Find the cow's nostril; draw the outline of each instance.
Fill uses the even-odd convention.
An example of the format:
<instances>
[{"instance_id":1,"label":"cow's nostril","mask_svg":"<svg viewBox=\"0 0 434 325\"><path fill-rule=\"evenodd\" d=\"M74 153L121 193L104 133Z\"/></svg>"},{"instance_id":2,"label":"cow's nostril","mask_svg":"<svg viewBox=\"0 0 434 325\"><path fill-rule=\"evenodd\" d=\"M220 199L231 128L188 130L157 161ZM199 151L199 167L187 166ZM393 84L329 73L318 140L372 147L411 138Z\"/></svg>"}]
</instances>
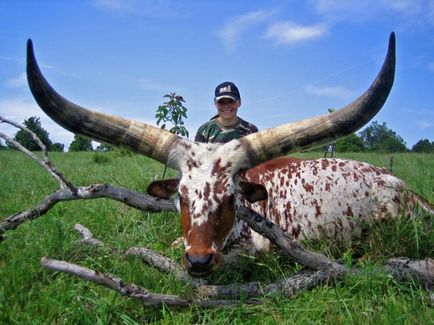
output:
<instances>
[{"instance_id":1,"label":"cow's nostril","mask_svg":"<svg viewBox=\"0 0 434 325\"><path fill-rule=\"evenodd\" d=\"M207 272L211 269L214 256L214 254L192 254L186 253L186 258L188 265L189 272L190 271L196 273L202 273Z\"/></svg>"}]
</instances>

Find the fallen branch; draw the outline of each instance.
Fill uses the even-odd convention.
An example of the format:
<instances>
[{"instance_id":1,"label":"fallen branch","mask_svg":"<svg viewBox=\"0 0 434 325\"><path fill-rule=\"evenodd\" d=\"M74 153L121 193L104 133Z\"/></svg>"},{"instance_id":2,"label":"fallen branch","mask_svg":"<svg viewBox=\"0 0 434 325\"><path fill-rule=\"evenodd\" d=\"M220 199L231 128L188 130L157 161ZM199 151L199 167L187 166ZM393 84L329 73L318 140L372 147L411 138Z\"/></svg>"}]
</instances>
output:
<instances>
[{"instance_id":1,"label":"fallen branch","mask_svg":"<svg viewBox=\"0 0 434 325\"><path fill-rule=\"evenodd\" d=\"M293 275L269 284L264 284L257 282L253 282L242 284L216 285L204 285L197 288L196 289L199 296L210 298L226 298L239 299L242 297L249 298L257 298L270 296L283 295L290 298L303 291L310 290L319 285L327 283L330 279L329 272L324 270L313 271L309 270L304 270Z\"/></svg>"},{"instance_id":2,"label":"fallen branch","mask_svg":"<svg viewBox=\"0 0 434 325\"><path fill-rule=\"evenodd\" d=\"M410 279L412 280L416 279L422 283L427 291L433 291L434 287L434 260L430 258L427 258L423 260L411 260L406 257L402 257L398 258L394 258L389 260L386 265L386 270L396 279L401 281Z\"/></svg>"},{"instance_id":3,"label":"fallen branch","mask_svg":"<svg viewBox=\"0 0 434 325\"><path fill-rule=\"evenodd\" d=\"M153 250L141 247L132 247L125 251L125 255L130 256L138 256L142 258L144 262L154 267L163 273L174 275L177 279L194 287L198 296L202 298L241 299L241 297L251 298L256 297L270 296L279 294L283 294L288 297L292 297L299 292L305 290L309 290L329 280L329 275L327 271L313 271L303 270L295 275L273 283L265 285L258 282L253 282L244 284L216 285L208 285L206 280L193 278L177 263L171 259ZM92 239L90 240L82 240L84 243L101 247L104 243L94 238L90 230L78 223L73 229L79 229L84 239Z\"/></svg>"},{"instance_id":4,"label":"fallen branch","mask_svg":"<svg viewBox=\"0 0 434 325\"><path fill-rule=\"evenodd\" d=\"M310 290L319 285L325 284L337 278L338 273L331 276L330 270L326 269L314 270L303 270L294 275L290 276L278 281L268 284L264 284L257 282L253 282L242 284L216 285L208 285L205 280L192 278L179 264L167 257L153 250L141 247L132 247L125 252L126 255L132 255L141 257L146 263L158 269L160 272L173 274L176 278L194 287L198 297L209 299L226 299L257 298L269 296L274 296L282 294L287 297L292 297L298 293L306 290ZM421 282L428 292L432 290L432 286L434 279L434 260L428 258L421 261L414 261L407 258L396 258L388 261L385 268L378 268L373 270L373 272L387 272L399 281L406 280L415 280ZM355 275L361 273L360 269L352 268L346 272ZM302 249L303 256L313 253ZM91 234L88 229L80 225L80 228L85 230L85 232Z\"/></svg>"},{"instance_id":5,"label":"fallen branch","mask_svg":"<svg viewBox=\"0 0 434 325\"><path fill-rule=\"evenodd\" d=\"M125 253L126 255L133 256L137 256L142 257L143 261L159 270L161 272L168 274L173 274L177 278L182 281L194 287L197 287L206 284L206 281L204 280L192 278L185 270L182 266L175 262L171 259L153 250L142 247L130 247Z\"/></svg>"},{"instance_id":6,"label":"fallen branch","mask_svg":"<svg viewBox=\"0 0 434 325\"><path fill-rule=\"evenodd\" d=\"M0 123L6 123L14 126L30 134L32 138L38 145L41 149L43 156L43 160L34 154L18 142L6 135L0 132L0 137L7 141L17 148L17 149L25 154L44 168L52 177L56 179L62 189L68 189L72 192L76 192L75 186L60 172L56 169L49 159L46 147L36 134L30 130L24 127L19 124L0 116Z\"/></svg>"},{"instance_id":7,"label":"fallen branch","mask_svg":"<svg viewBox=\"0 0 434 325\"><path fill-rule=\"evenodd\" d=\"M28 210L16 213L5 218L0 224L0 240L4 239L2 235L5 231L15 229L21 224L26 221L35 219L45 214L58 202L82 199L91 199L106 198L118 201L135 208L147 212L176 211L175 207L172 202L168 201L158 200L146 194L139 193L131 190L116 187L106 184L94 184L84 187L76 187L61 173L55 167L53 163L49 160L47 151L45 146L35 133L20 125L0 116L0 123L8 123L29 133L41 148L43 155L42 159L8 136L0 132L0 137L14 145L17 149L25 154L44 168L59 183L60 189L44 198L41 202L34 207Z\"/></svg>"},{"instance_id":8,"label":"fallen branch","mask_svg":"<svg viewBox=\"0 0 434 325\"><path fill-rule=\"evenodd\" d=\"M103 242L97 239L95 239L93 235L88 228L85 227L80 224L76 224L74 227L74 231L75 229L82 237L82 238L81 242L86 244L98 246L103 246L104 244Z\"/></svg>"},{"instance_id":9,"label":"fallen branch","mask_svg":"<svg viewBox=\"0 0 434 325\"><path fill-rule=\"evenodd\" d=\"M47 196L36 206L28 210L17 213L4 219L0 224L0 234L6 231L15 229L25 221L37 218L47 213L58 202L82 199L91 199L106 198L118 201L140 210L147 212L176 211L172 202L168 201L158 200L149 195L136 192L127 189L114 187L107 184L93 184L86 187L77 187L75 193L67 189L61 189Z\"/></svg>"},{"instance_id":10,"label":"fallen branch","mask_svg":"<svg viewBox=\"0 0 434 325\"><path fill-rule=\"evenodd\" d=\"M74 264L63 261L55 260L45 257L41 258L41 265L49 270L67 273L77 276L85 280L93 282L118 292L123 295L139 300L146 307L163 305L174 306L188 307L193 304L202 307L234 306L240 304L240 302L236 300L220 300L198 299L187 299L176 295L158 294L153 293L142 287L125 282L120 278L105 274ZM259 301L243 301L247 304L259 304Z\"/></svg>"},{"instance_id":11,"label":"fallen branch","mask_svg":"<svg viewBox=\"0 0 434 325\"><path fill-rule=\"evenodd\" d=\"M262 216L254 211L246 207L240 207L237 213L237 217L244 221L254 230L265 237L291 257L295 261L312 269L320 269L327 270L333 278L341 275L345 270L344 266L332 260L321 254L306 250L302 246L298 241L292 239L286 234L284 232L282 228L266 219Z\"/></svg>"}]
</instances>

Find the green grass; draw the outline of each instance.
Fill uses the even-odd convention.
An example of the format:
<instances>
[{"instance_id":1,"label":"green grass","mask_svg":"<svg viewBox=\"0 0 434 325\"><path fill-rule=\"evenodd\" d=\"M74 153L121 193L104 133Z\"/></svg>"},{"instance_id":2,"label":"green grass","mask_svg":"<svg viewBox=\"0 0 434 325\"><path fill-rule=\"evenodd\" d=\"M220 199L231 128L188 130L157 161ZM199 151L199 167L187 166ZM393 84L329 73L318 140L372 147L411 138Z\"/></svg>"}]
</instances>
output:
<instances>
[{"instance_id":1,"label":"green grass","mask_svg":"<svg viewBox=\"0 0 434 325\"><path fill-rule=\"evenodd\" d=\"M180 324L215 324L336 323L425 324L434 323L434 310L429 307L428 296L418 284L397 282L385 274L371 272L374 266L393 256L408 256L413 258L434 257L433 219L420 212L420 217L413 221L400 220L395 223L384 223L372 228L363 240L356 242L341 255L332 244L323 242L310 243L310 247L317 249L330 256L343 259L346 264L361 266L364 271L360 276L349 278L334 285L321 286L290 299L283 297L264 298L261 306L249 307L241 305L231 308L203 309L195 306L185 309L161 307L145 309L137 302L94 284L85 282L72 276L48 271L40 267L40 257L45 256L61 259L114 274L156 292L185 295L191 293L184 284L143 264L139 258L126 257L121 252L132 246L147 246L179 261L183 249L170 248L171 242L181 235L177 213L144 213L110 200L101 199L58 203L49 213L34 221L23 224L17 230L8 232L4 241L0 243L0 324L45 324L49 323L86 324L105 323L128 324L143 323ZM56 166L76 185L87 185L93 183L109 183L143 192L157 174L161 177L163 166L144 157L133 155L110 155L108 159L95 158L93 153L53 153L51 157ZM31 207L57 188L57 184L39 165L17 152L1 151L0 156L0 219ZM288 262L281 253L275 252L265 257L245 258L237 266L225 267L212 276L215 283L225 283L255 281L270 282L292 273L297 267ZM434 155L394 154L393 173L408 183L411 189L434 202ZM115 250L86 247L78 243L79 236L72 230L75 223L80 223L89 228L96 237ZM373 154L347 154L338 156L368 162L388 168L390 155ZM320 158L322 153L306 153L297 156Z\"/></svg>"}]
</instances>

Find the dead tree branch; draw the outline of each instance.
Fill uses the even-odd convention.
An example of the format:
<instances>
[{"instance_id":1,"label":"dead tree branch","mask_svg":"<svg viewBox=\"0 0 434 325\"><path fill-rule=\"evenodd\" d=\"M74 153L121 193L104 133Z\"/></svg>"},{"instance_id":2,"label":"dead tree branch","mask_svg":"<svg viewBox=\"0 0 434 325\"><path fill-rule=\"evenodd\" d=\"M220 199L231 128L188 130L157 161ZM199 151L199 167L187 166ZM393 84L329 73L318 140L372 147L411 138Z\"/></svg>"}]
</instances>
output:
<instances>
[{"instance_id":1,"label":"dead tree branch","mask_svg":"<svg viewBox=\"0 0 434 325\"><path fill-rule=\"evenodd\" d=\"M41 149L43 155L43 159L34 154L23 146L18 142L6 135L0 132L0 137L9 142L20 151L22 152L35 161L47 171L59 184L61 189L68 189L72 192L75 192L76 190L75 186L60 172L56 169L49 159L46 147L36 134L30 130L16 123L5 118L0 116L0 123L6 123L14 126L29 133Z\"/></svg>"},{"instance_id":2,"label":"dead tree branch","mask_svg":"<svg viewBox=\"0 0 434 325\"><path fill-rule=\"evenodd\" d=\"M230 306L238 305L241 303L236 300L220 300L198 299L193 299L183 298L177 295L159 294L152 293L145 288L125 282L120 278L114 276L108 275L74 264L63 261L55 260L44 257L41 260L41 265L49 270L71 274L79 277L87 281L90 281L96 283L113 290L123 295L139 300L146 307L162 305L188 307L192 305L192 304L207 308L207 307ZM257 304L261 302L253 301L246 301L243 303L252 304Z\"/></svg>"},{"instance_id":3,"label":"dead tree branch","mask_svg":"<svg viewBox=\"0 0 434 325\"><path fill-rule=\"evenodd\" d=\"M118 201L135 208L147 212L176 211L172 202L168 201L158 200L148 195L132 191L127 189L114 187L107 184L94 184L86 187L77 187L75 193L67 189L61 189L47 196L36 206L28 210L17 213L4 219L0 224L0 235L7 230L16 229L19 225L28 220L32 220L41 216L48 212L58 202L82 199L91 199L106 198Z\"/></svg>"},{"instance_id":4,"label":"dead tree branch","mask_svg":"<svg viewBox=\"0 0 434 325\"><path fill-rule=\"evenodd\" d=\"M124 254L131 256L136 256L141 257L144 262L156 268L161 272L168 274L172 274L178 279L194 287L202 286L207 281L193 278L185 271L183 267L171 259L153 250L142 247L130 247Z\"/></svg>"},{"instance_id":5,"label":"dead tree branch","mask_svg":"<svg viewBox=\"0 0 434 325\"><path fill-rule=\"evenodd\" d=\"M280 295L283 295L289 298L294 296L300 292L310 290L319 285L327 283L330 279L330 276L328 272L324 270L310 271L312 270L304 270L293 275L269 284L264 284L257 282L253 282L242 284L216 285L205 285L201 286L196 289L199 296L210 298L226 298L239 299L242 297L251 298L255 298Z\"/></svg>"},{"instance_id":6,"label":"dead tree branch","mask_svg":"<svg viewBox=\"0 0 434 325\"><path fill-rule=\"evenodd\" d=\"M93 235L88 228L85 227L80 224L75 224L74 229L75 230L82 236L82 238L81 242L87 244L97 246L103 246L104 244L103 242L97 239L95 239Z\"/></svg>"},{"instance_id":7,"label":"dead tree branch","mask_svg":"<svg viewBox=\"0 0 434 325\"><path fill-rule=\"evenodd\" d=\"M327 283L336 278L339 274L331 275L329 269L309 270L303 270L294 275L290 276L278 281L268 284L264 284L257 282L253 282L241 284L217 285L208 285L205 280L192 278L179 264L167 257L153 250L141 247L132 247L125 252L126 255L132 255L141 257L146 263L156 268L163 273L171 273L178 279L194 287L197 297L204 299L226 299L257 298L282 294L287 297L292 297L302 291L310 290L319 285ZM387 272L399 281L411 279L422 283L427 291L432 290L432 286L434 279L434 260L428 259L417 261L413 261L406 258L398 258L389 260L385 267L374 269L373 272ZM350 274L354 274L361 273L359 269L354 268L346 271ZM80 225L87 233L91 233L88 229ZM308 255L312 252L306 251L302 254Z\"/></svg>"},{"instance_id":8,"label":"dead tree branch","mask_svg":"<svg viewBox=\"0 0 434 325\"><path fill-rule=\"evenodd\" d=\"M240 207L237 213L237 217L244 221L254 230L270 240L275 245L280 248L294 260L299 263L313 269L321 269L329 271L331 276L340 276L345 270L344 266L332 260L321 254L309 251L303 248L300 242L293 240L285 234L282 228L266 219L262 216L254 211L246 207Z\"/></svg>"},{"instance_id":9,"label":"dead tree branch","mask_svg":"<svg viewBox=\"0 0 434 325\"><path fill-rule=\"evenodd\" d=\"M132 191L127 189L114 187L107 184L94 184L84 187L76 187L60 172L56 169L53 163L49 160L47 151L45 146L35 133L20 125L3 117L0 117L0 123L7 123L28 132L41 148L44 158L42 159L8 136L0 132L0 137L14 145L17 149L25 154L44 168L59 183L60 189L44 198L39 204L28 210L16 213L6 218L0 222L0 240L3 239L2 234L7 230L12 230L16 228L25 221L37 218L45 214L58 202L82 199L88 199L107 198L118 201L140 210L147 212L176 211L172 202L168 201L160 201L148 195Z\"/></svg>"}]
</instances>

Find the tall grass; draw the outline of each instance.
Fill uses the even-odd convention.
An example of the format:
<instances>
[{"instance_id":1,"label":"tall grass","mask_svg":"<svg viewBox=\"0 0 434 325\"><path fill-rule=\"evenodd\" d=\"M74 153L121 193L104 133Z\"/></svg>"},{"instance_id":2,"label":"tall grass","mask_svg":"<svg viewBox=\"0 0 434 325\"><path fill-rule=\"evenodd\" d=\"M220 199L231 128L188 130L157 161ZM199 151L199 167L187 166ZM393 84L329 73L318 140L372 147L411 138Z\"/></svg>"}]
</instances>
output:
<instances>
[{"instance_id":1,"label":"tall grass","mask_svg":"<svg viewBox=\"0 0 434 325\"><path fill-rule=\"evenodd\" d=\"M182 249L170 247L171 242L181 235L177 213L152 214L140 212L114 201L101 199L89 201L76 201L59 203L49 213L34 221L23 224L17 230L7 233L7 238L0 245L0 324L52 323L84 324L107 323L132 324L140 323L185 324L350 323L434 323L434 311L429 306L428 296L417 283L399 283L385 274L373 272L373 267L391 256L408 256L413 258L434 257L433 219L423 213L414 221L401 220L395 223L384 223L372 228L366 237L341 253L337 253L333 246L324 242L310 244L327 255L343 259L347 265L357 264L363 267L364 273L333 285L322 286L289 299L281 296L263 299L263 305L253 307L239 306L223 309L204 309L194 306L184 309L162 307L145 309L138 303L109 290L73 277L44 270L39 263L41 256L58 258L120 276L126 281L135 283L155 292L190 295L189 288L169 275L164 275L143 264L141 259L123 256L123 251L132 246L147 246L180 261ZM143 192L152 180L163 172L163 166L145 157L134 155L107 155L108 159L95 158L93 153L53 153L51 157L58 169L77 185L87 185L93 183L109 183ZM57 189L57 185L43 169L18 152L4 152L0 153L0 218L5 217L33 206L45 196ZM225 267L212 276L215 283L257 281L270 282L292 273L297 267L288 262L281 253L275 252L264 257L244 258L237 266ZM393 173L407 182L410 188L434 202L434 155L395 154ZM90 229L97 238L105 242L107 248L98 249L81 245L78 236L72 229L75 223L81 223ZM390 155L346 154L345 158L367 161L378 166L388 167ZM304 157L321 157L321 152L298 155Z\"/></svg>"}]
</instances>

